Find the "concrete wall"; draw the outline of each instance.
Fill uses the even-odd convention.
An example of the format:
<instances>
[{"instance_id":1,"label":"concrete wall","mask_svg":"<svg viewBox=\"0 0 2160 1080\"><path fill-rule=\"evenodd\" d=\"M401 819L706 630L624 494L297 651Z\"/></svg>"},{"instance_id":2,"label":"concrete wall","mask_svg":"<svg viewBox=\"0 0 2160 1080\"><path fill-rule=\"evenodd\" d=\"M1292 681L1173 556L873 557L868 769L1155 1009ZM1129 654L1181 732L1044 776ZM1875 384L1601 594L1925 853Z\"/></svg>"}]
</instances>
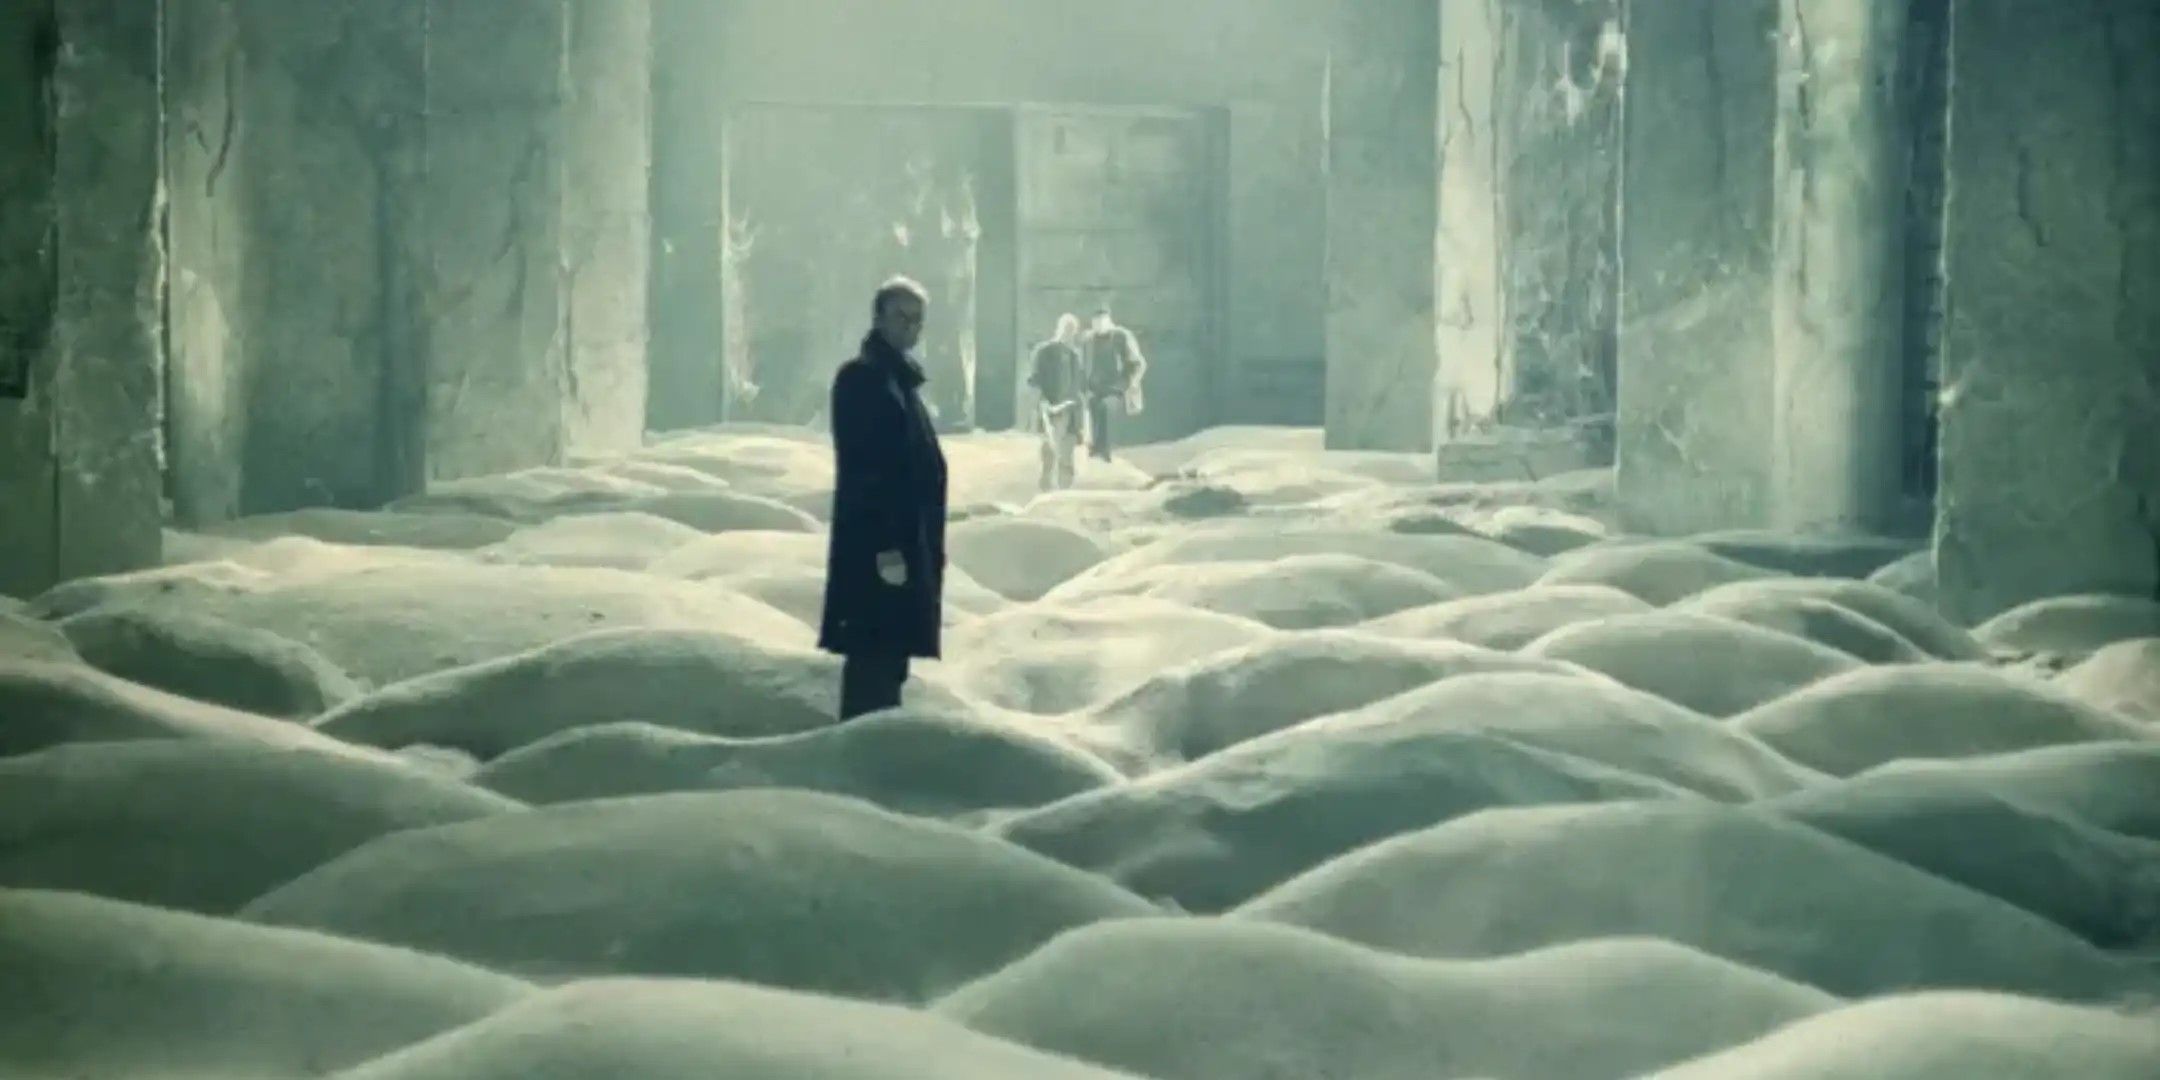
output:
<instances>
[{"instance_id":1,"label":"concrete wall","mask_svg":"<svg viewBox=\"0 0 2160 1080\"><path fill-rule=\"evenodd\" d=\"M156 8L123 0L70 0L53 6L17 2L1 9L11 28L0 65L0 160L11 185L0 197L0 275L15 278L5 294L13 348L30 360L26 397L0 401L0 592L25 596L66 577L131 569L154 563L160 554L161 499L157 431L160 362L158 309L163 261L156 228L159 191Z\"/></svg>"},{"instance_id":2,"label":"concrete wall","mask_svg":"<svg viewBox=\"0 0 2160 1080\"><path fill-rule=\"evenodd\" d=\"M1899 77L1909 16L1907 7L1868 0L1781 0L1777 131L1774 156L1775 260L1773 295L1775 372L1771 470L1771 523L1784 530L1886 532L1896 525L1901 502L1907 229L1904 222L1914 138L1909 95Z\"/></svg>"},{"instance_id":3,"label":"concrete wall","mask_svg":"<svg viewBox=\"0 0 2160 1080\"><path fill-rule=\"evenodd\" d=\"M1618 415L1616 419L1618 494L1627 527L1653 533L1682 533L1768 523L1773 381L1772 292L1776 0L1659 0L1628 5L1622 204Z\"/></svg>"},{"instance_id":4,"label":"concrete wall","mask_svg":"<svg viewBox=\"0 0 2160 1080\"><path fill-rule=\"evenodd\" d=\"M710 0L653 0L652 123L650 202L651 256L648 311L650 392L647 404L647 424L656 431L692 427L721 416L725 406L721 281L724 194L722 190L722 110L717 109L719 68L710 59L711 34L693 32Z\"/></svg>"},{"instance_id":5,"label":"concrete wall","mask_svg":"<svg viewBox=\"0 0 2160 1080\"><path fill-rule=\"evenodd\" d=\"M639 2L588 4L560 0L461 0L432 6L425 164L420 185L421 227L414 241L423 270L422 326L427 340L427 475L445 479L561 461L567 454L627 449L641 436L646 409L643 363L648 253L643 225L649 178L649 6Z\"/></svg>"},{"instance_id":6,"label":"concrete wall","mask_svg":"<svg viewBox=\"0 0 2160 1080\"><path fill-rule=\"evenodd\" d=\"M1539 0L1527 4L1489 0L1441 0L1439 346L1437 424L1442 442L1494 421L1550 422L1611 412L1617 344L1619 118L1625 55L1618 0Z\"/></svg>"},{"instance_id":7,"label":"concrete wall","mask_svg":"<svg viewBox=\"0 0 2160 1080\"><path fill-rule=\"evenodd\" d=\"M1326 442L1331 449L1418 451L1432 447L1434 437L1434 382L1438 349L1435 315L1438 226L1436 171L1440 11L1430 0L1372 0L1339 8L1340 26L1328 71L1326 308L1327 347Z\"/></svg>"},{"instance_id":8,"label":"concrete wall","mask_svg":"<svg viewBox=\"0 0 2160 1080\"><path fill-rule=\"evenodd\" d=\"M696 70L661 69L659 143L655 184L656 280L666 283L654 300L655 379L702 394L718 380L716 348L707 347L720 285L708 195L717 189L710 130L697 115L727 103L759 100L991 105L1024 102L1229 108L1231 116L1226 347L1229 382L1245 367L1321 363L1324 347L1319 91L1337 0L1196 0L1174 4L1142 0L1101 0L1088 4L1025 4L999 0L923 0L903 5L830 0L663 1L658 10L661 48ZM693 424L713 417L684 414L673 419ZM997 363L985 342L982 364Z\"/></svg>"},{"instance_id":9,"label":"concrete wall","mask_svg":"<svg viewBox=\"0 0 2160 1080\"><path fill-rule=\"evenodd\" d=\"M2030 599L2078 592L2160 593L2160 303L2160 65L2160 5L2103 0L1958 0L1953 15L1951 156L1947 242L1949 271L1939 505L1935 547L1944 605L1956 616L1978 620Z\"/></svg>"},{"instance_id":10,"label":"concrete wall","mask_svg":"<svg viewBox=\"0 0 2160 1080\"><path fill-rule=\"evenodd\" d=\"M175 515L188 523L307 505L373 506L408 489L416 476L416 438L409 409L392 406L417 361L407 313L412 285L403 247L419 163L425 6L415 2L316 7L245 0L166 0L166 151L171 222L172 460Z\"/></svg>"},{"instance_id":11,"label":"concrete wall","mask_svg":"<svg viewBox=\"0 0 2160 1080\"><path fill-rule=\"evenodd\" d=\"M431 24L427 161L422 182L422 225L415 240L426 275L423 312L428 343L427 442L429 479L450 479L560 460L568 447L562 406L570 391L562 275L565 129L558 121L565 104L566 0L460 0L439 6Z\"/></svg>"},{"instance_id":12,"label":"concrete wall","mask_svg":"<svg viewBox=\"0 0 2160 1080\"><path fill-rule=\"evenodd\" d=\"M632 449L642 444L647 398L646 368L650 214L652 16L649 2L572 3L564 122L568 150L563 217L571 394L568 400L567 444L572 453L605 453Z\"/></svg>"},{"instance_id":13,"label":"concrete wall","mask_svg":"<svg viewBox=\"0 0 2160 1080\"><path fill-rule=\"evenodd\" d=\"M52 0L0 0L0 24L15 28L0 43L0 594L22 595L40 588L53 574L55 530L51 355L45 347L53 329L54 121L51 85L57 58L57 35Z\"/></svg>"},{"instance_id":14,"label":"concrete wall","mask_svg":"<svg viewBox=\"0 0 2160 1080\"><path fill-rule=\"evenodd\" d=\"M251 0L166 0L167 166L171 196L172 484L176 517L190 523L309 505L376 506L439 477L546 464L573 452L629 448L642 438L650 24L644 3L534 5L517 0L400 0L330 7Z\"/></svg>"}]
</instances>

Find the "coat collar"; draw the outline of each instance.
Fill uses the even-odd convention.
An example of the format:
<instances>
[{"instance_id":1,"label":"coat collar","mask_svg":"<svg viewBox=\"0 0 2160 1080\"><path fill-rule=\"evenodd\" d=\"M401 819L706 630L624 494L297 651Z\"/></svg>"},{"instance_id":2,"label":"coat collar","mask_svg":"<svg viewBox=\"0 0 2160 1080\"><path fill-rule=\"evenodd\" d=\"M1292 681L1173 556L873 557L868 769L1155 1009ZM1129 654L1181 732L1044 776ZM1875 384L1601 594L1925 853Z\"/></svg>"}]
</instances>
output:
<instances>
[{"instance_id":1,"label":"coat collar","mask_svg":"<svg viewBox=\"0 0 2160 1080\"><path fill-rule=\"evenodd\" d=\"M914 389L923 384L927 377L921 365L911 357L893 348L873 329L864 338L861 347L863 357L886 370L905 388Z\"/></svg>"}]
</instances>

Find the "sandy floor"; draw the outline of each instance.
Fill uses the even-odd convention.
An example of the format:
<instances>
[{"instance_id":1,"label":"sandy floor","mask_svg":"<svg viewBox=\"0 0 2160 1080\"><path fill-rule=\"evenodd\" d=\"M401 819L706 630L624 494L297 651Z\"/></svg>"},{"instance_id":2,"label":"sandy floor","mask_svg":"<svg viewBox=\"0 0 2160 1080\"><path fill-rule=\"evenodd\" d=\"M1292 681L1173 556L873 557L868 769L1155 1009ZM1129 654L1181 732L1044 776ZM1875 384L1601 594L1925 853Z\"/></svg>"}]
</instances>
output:
<instances>
[{"instance_id":1,"label":"sandy floor","mask_svg":"<svg viewBox=\"0 0 2160 1080\"><path fill-rule=\"evenodd\" d=\"M1748 533L1649 541L1613 528L1609 475L1434 484L1417 457L1321 452L1314 431L1226 428L1085 467L1077 490L1036 498L1034 445L1010 435L951 439L954 507L946 660L920 666L902 710L835 725L836 661L812 650L831 456L815 432L741 426L662 438L635 456L450 484L377 513L302 512L169 537L166 568L71 584L0 612L0 989L0 1074L15 1077L662 1078L1344 1080L1625 1077L2160 1077L2160 608L2148 601L2063 597L1969 628L1938 615L1924 558L1893 542Z\"/></svg>"}]
</instances>

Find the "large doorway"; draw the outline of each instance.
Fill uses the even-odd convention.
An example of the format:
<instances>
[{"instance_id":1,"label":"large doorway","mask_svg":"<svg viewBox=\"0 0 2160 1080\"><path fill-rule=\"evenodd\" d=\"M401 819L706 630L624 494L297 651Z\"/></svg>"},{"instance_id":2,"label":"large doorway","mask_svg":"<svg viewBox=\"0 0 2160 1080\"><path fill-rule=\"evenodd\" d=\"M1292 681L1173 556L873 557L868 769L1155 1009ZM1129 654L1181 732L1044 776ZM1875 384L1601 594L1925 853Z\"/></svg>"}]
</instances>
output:
<instances>
[{"instance_id":1,"label":"large doorway","mask_svg":"<svg viewBox=\"0 0 2160 1080\"><path fill-rule=\"evenodd\" d=\"M1020 110L1015 128L1019 205L1019 322L1029 341L1047 336L1060 313L1072 312L1085 321L1103 303L1112 307L1117 321L1134 331L1150 363L1144 412L1120 421L1119 442L1152 441L1179 437L1206 427L1216 419L1216 373L1220 357L1216 211L1220 207L1215 133L1205 112L1030 107Z\"/></svg>"},{"instance_id":2,"label":"large doorway","mask_svg":"<svg viewBox=\"0 0 2160 1080\"><path fill-rule=\"evenodd\" d=\"M731 109L725 121L722 317L729 419L802 424L820 416L834 366L853 353L868 322L867 301L878 282L897 272L924 282L934 299L922 353L931 381L925 392L947 430L1011 428L1019 418L1025 358L1064 312L1085 318L1104 303L1138 336L1151 365L1143 414L1121 420L1119 441L1157 440L1187 435L1215 421L1220 324L1221 123L1210 112L1039 106L913 106L751 102Z\"/></svg>"}]
</instances>

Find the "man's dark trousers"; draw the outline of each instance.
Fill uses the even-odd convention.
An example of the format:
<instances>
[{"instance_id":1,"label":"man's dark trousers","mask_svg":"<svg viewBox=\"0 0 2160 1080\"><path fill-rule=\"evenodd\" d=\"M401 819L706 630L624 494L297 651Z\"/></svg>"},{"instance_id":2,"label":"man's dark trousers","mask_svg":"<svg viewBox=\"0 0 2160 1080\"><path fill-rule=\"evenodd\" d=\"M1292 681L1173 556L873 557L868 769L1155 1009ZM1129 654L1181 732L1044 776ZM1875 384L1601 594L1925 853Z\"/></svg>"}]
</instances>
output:
<instances>
[{"instance_id":1,"label":"man's dark trousers","mask_svg":"<svg viewBox=\"0 0 2160 1080\"><path fill-rule=\"evenodd\" d=\"M840 719L844 721L860 715L900 706L902 687L908 676L909 660L905 654L894 652L861 652L845 654L842 665Z\"/></svg>"},{"instance_id":2,"label":"man's dark trousers","mask_svg":"<svg viewBox=\"0 0 2160 1080\"><path fill-rule=\"evenodd\" d=\"M1090 448L1092 456L1103 461L1111 460L1112 441L1111 434L1111 396L1098 394L1088 396L1087 405L1091 433Z\"/></svg>"}]
</instances>

